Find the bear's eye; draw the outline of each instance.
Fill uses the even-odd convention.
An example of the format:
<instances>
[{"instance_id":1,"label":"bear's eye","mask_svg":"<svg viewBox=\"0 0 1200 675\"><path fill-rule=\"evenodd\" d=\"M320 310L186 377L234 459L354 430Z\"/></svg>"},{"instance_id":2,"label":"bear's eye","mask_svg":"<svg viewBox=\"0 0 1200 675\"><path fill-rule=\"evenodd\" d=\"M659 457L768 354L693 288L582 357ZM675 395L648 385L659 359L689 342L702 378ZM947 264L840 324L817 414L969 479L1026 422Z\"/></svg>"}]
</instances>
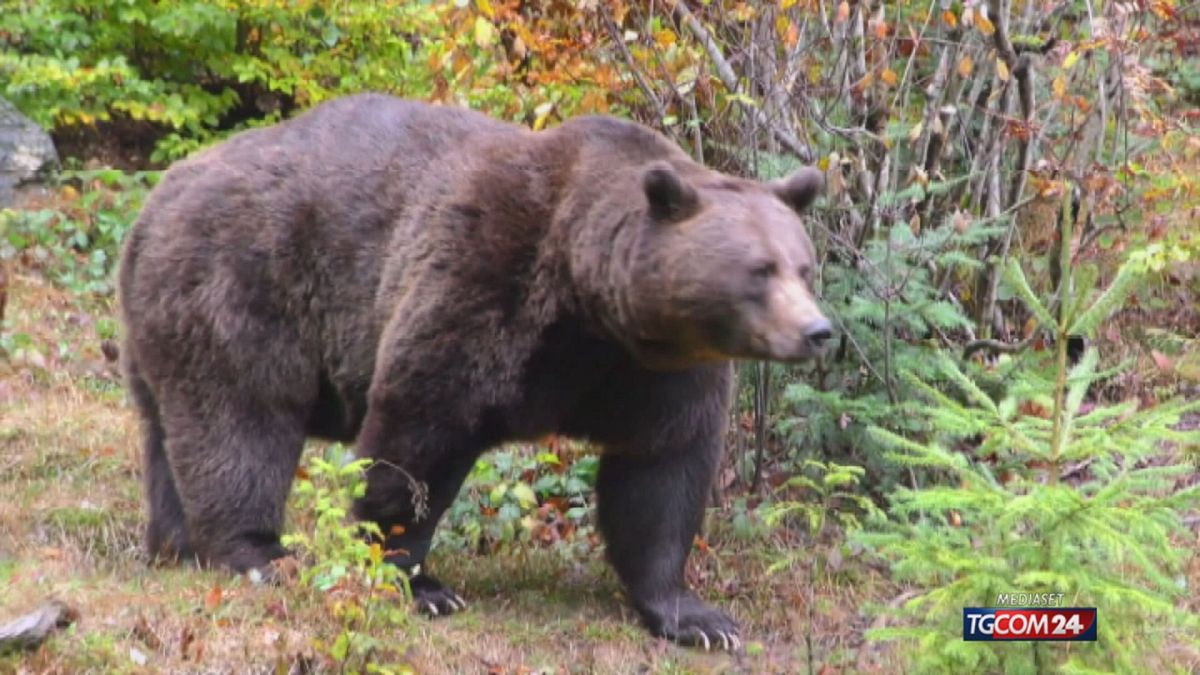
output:
<instances>
[{"instance_id":1,"label":"bear's eye","mask_svg":"<svg viewBox=\"0 0 1200 675\"><path fill-rule=\"evenodd\" d=\"M751 271L752 276L759 279L768 279L777 273L777 265L773 262L764 262L755 266Z\"/></svg>"}]
</instances>

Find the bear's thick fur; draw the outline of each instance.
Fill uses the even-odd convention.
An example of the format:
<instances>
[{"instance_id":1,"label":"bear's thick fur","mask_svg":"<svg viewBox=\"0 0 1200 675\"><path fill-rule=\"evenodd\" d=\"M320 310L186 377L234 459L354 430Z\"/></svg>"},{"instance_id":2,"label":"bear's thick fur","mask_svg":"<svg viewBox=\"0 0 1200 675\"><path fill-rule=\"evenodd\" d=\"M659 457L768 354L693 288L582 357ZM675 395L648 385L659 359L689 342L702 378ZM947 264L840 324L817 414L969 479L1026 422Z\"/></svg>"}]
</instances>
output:
<instances>
[{"instance_id":1,"label":"bear's thick fur","mask_svg":"<svg viewBox=\"0 0 1200 675\"><path fill-rule=\"evenodd\" d=\"M772 184L725 176L698 165L662 136L634 123L601 117L579 118L538 134L461 109L426 105L379 95L361 95L330 102L275 127L246 132L171 168L148 200L126 244L120 278L127 378L144 430L149 552L156 557L191 558L239 571L264 570L285 552L279 541L286 497L307 435L356 442L359 455L376 460L355 513L380 525L396 563L408 567L424 562L434 528L480 453L500 443L556 433L591 440L604 449L598 480L598 518L611 560L633 604L653 633L687 643L736 644L737 626L725 613L705 605L684 583L684 568L721 452L731 390L731 358L802 359L831 333L809 290L815 254L798 215L820 191L821 173L809 168ZM412 583L419 606L432 613L448 613L462 606L458 596L421 571Z\"/></svg>"}]
</instances>

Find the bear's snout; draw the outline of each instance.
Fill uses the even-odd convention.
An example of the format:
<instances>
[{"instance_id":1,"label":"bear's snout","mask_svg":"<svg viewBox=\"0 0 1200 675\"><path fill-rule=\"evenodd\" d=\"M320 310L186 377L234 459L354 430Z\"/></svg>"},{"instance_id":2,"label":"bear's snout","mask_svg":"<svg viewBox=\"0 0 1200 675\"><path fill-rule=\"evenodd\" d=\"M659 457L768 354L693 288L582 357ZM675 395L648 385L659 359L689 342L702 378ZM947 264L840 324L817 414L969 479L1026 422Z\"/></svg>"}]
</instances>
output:
<instances>
[{"instance_id":1,"label":"bear's snout","mask_svg":"<svg viewBox=\"0 0 1200 675\"><path fill-rule=\"evenodd\" d=\"M831 323L823 317L809 326L805 332L805 336L810 343L817 349L823 348L825 343L833 337L833 329Z\"/></svg>"},{"instance_id":2,"label":"bear's snout","mask_svg":"<svg viewBox=\"0 0 1200 675\"><path fill-rule=\"evenodd\" d=\"M804 283L798 279L791 279L781 282L771 295L766 310L766 321L761 326L758 343L764 347L765 353L758 356L771 360L794 361L815 357L834 334L832 324L821 311L815 299Z\"/></svg>"}]
</instances>

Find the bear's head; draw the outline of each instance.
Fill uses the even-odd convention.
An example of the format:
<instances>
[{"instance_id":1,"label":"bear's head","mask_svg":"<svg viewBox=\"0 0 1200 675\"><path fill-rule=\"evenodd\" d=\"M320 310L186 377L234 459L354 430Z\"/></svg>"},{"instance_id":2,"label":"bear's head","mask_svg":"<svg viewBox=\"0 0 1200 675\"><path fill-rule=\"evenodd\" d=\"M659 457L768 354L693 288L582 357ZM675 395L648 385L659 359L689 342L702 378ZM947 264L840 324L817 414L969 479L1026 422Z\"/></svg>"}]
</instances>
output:
<instances>
[{"instance_id":1,"label":"bear's head","mask_svg":"<svg viewBox=\"0 0 1200 675\"><path fill-rule=\"evenodd\" d=\"M816 168L804 168L784 179L765 183L738 179L695 167L655 161L642 168L638 237L628 268L631 291L625 298L634 329L630 347L648 363L686 365L728 359L800 360L812 357L833 336L831 325L818 306L812 285L816 264L814 249L800 216L823 189L823 176Z\"/></svg>"}]
</instances>

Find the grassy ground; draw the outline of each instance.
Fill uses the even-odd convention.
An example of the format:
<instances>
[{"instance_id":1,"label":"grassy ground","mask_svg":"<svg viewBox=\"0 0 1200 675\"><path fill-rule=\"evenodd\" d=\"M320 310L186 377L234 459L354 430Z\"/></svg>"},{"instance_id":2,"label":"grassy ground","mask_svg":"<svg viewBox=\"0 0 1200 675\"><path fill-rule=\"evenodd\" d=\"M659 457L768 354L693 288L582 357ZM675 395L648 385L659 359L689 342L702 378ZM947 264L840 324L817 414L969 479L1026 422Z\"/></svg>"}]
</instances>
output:
<instances>
[{"instance_id":1,"label":"grassy ground","mask_svg":"<svg viewBox=\"0 0 1200 675\"><path fill-rule=\"evenodd\" d=\"M161 672L336 672L327 654L341 627L333 617L335 597L295 585L262 589L222 573L146 566L139 548L143 518L140 500L137 430L115 367L103 357L97 327L110 313L107 308L84 309L36 275L17 269L10 280L6 332L29 334L35 349L19 349L0 365L0 623L31 610L47 598L60 598L79 611L79 621L34 653L0 656L0 673ZM844 562L837 574L811 579L806 565L796 564L770 575L766 569L786 548L801 545L772 538L740 540L728 533L720 513L713 513L708 550L694 555L688 574L709 598L742 619L747 650L734 656L682 649L645 635L622 601L616 580L597 555L580 562L548 549L525 549L490 557L449 550L435 551L430 565L472 603L468 612L434 622L411 616L396 626L363 629L363 636L378 640L378 661L409 665L419 672L653 672L658 673L895 671L884 655L862 641L869 620L860 609L865 603L891 600L889 586L859 560Z\"/></svg>"}]
</instances>

